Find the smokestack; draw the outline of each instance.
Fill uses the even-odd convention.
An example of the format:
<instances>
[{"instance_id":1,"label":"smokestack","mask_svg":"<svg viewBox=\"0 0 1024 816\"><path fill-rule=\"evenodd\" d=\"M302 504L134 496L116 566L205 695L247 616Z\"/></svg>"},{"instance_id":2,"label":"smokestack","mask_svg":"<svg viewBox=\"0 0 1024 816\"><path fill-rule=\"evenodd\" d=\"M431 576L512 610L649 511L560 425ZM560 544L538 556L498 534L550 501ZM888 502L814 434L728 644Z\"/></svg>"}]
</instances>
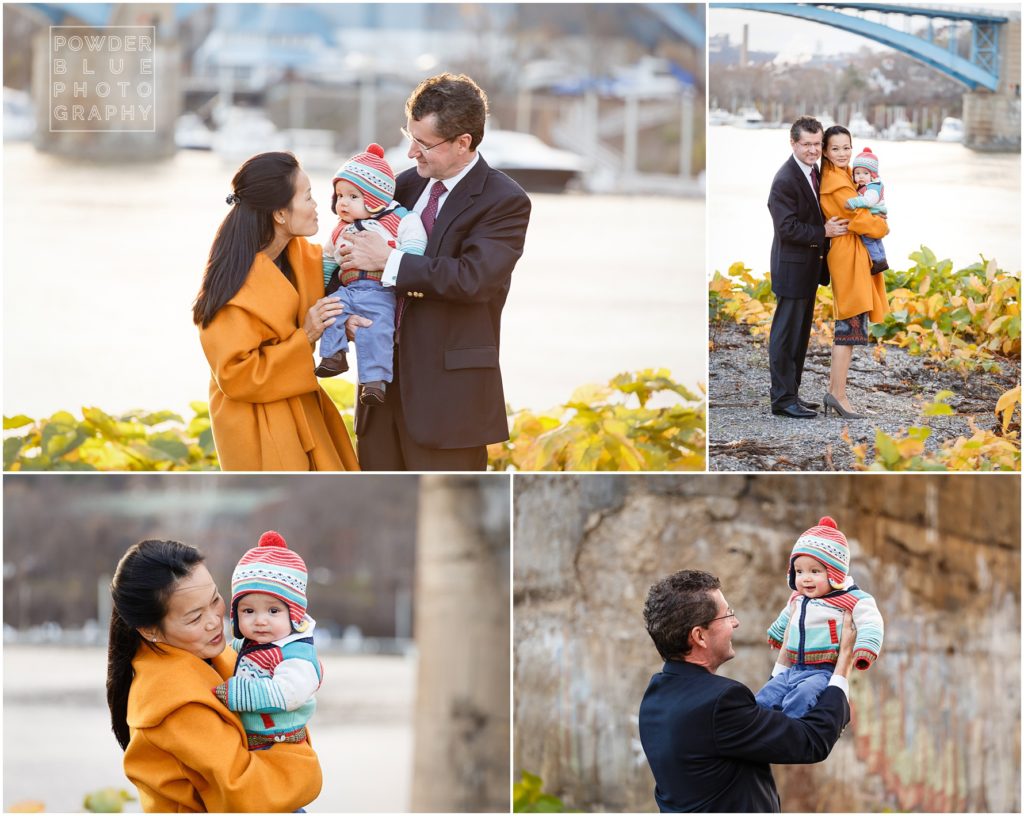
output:
<instances>
[{"instance_id":1,"label":"smokestack","mask_svg":"<svg viewBox=\"0 0 1024 816\"><path fill-rule=\"evenodd\" d=\"M740 67L745 67L748 63L748 50L749 28L749 24L744 24L743 27L742 41L739 61Z\"/></svg>"}]
</instances>

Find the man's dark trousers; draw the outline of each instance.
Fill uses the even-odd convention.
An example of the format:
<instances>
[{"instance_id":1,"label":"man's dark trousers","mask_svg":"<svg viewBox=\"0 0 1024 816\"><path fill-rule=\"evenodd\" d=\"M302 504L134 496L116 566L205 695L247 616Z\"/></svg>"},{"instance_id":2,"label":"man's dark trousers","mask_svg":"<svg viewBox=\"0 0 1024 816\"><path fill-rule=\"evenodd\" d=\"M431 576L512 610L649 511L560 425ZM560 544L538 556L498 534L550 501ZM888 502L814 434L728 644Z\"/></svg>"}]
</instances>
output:
<instances>
[{"instance_id":1,"label":"man's dark trousers","mask_svg":"<svg viewBox=\"0 0 1024 816\"><path fill-rule=\"evenodd\" d=\"M769 337L769 356L771 379L770 397L772 410L779 411L797 402L814 313L815 298L798 298L778 297Z\"/></svg>"}]
</instances>

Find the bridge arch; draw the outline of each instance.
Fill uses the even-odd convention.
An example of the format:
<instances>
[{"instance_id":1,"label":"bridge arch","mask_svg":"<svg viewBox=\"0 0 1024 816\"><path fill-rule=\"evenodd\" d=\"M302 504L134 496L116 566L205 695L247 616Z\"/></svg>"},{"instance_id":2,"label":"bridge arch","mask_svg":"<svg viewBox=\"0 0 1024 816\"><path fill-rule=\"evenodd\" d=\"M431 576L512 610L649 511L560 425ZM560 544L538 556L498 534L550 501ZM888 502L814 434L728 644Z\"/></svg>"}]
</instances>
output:
<instances>
[{"instance_id":1,"label":"bridge arch","mask_svg":"<svg viewBox=\"0 0 1024 816\"><path fill-rule=\"evenodd\" d=\"M711 8L738 9L783 15L826 25L861 36L900 51L962 83L970 90L997 91L1000 80L1000 57L999 52L1000 28L1009 22L1009 18L980 12L862 2L813 5L790 3L775 4L724 2L712 4ZM972 35L969 57L964 57L955 51L956 41L951 37L951 48L934 43L932 20L965 22L970 24ZM925 17L930 21L925 36L919 36L894 29L885 24L847 13L847 11L876 12L904 17Z\"/></svg>"}]
</instances>

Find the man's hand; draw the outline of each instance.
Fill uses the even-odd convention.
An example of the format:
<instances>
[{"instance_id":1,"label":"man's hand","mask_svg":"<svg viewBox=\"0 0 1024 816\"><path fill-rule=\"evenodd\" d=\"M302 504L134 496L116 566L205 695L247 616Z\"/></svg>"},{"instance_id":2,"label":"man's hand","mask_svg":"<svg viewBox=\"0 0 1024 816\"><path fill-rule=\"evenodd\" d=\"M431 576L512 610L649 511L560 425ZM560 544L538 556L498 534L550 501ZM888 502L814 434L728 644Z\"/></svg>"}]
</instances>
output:
<instances>
[{"instance_id":1,"label":"man's hand","mask_svg":"<svg viewBox=\"0 0 1024 816\"><path fill-rule=\"evenodd\" d=\"M849 219L841 219L837 216L833 216L825 225L825 234L827 238L831 238L843 235L848 232Z\"/></svg>"},{"instance_id":2,"label":"man's hand","mask_svg":"<svg viewBox=\"0 0 1024 816\"><path fill-rule=\"evenodd\" d=\"M383 271L387 260L392 250L380 235L367 231L362 231L349 236L352 243L343 247L339 250L342 259L341 268L345 271L358 270L370 272L376 272Z\"/></svg>"},{"instance_id":3,"label":"man's hand","mask_svg":"<svg viewBox=\"0 0 1024 816\"><path fill-rule=\"evenodd\" d=\"M843 677L848 677L853 661L853 650L856 637L856 631L851 612L847 610L843 616L839 655L834 673Z\"/></svg>"},{"instance_id":4,"label":"man's hand","mask_svg":"<svg viewBox=\"0 0 1024 816\"><path fill-rule=\"evenodd\" d=\"M353 315L345 322L346 333L348 340L354 342L357 329L368 327L373 325L373 321L365 317L358 315Z\"/></svg>"}]
</instances>

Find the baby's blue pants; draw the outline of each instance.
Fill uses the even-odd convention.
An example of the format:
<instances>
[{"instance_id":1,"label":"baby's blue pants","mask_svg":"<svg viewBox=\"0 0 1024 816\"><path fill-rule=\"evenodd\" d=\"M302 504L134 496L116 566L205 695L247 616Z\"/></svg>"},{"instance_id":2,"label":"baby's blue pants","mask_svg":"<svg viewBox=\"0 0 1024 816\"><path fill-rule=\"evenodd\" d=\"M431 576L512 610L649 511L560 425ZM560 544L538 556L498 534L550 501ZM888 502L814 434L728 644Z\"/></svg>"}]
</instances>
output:
<instances>
[{"instance_id":1,"label":"baby's blue pants","mask_svg":"<svg viewBox=\"0 0 1024 816\"><path fill-rule=\"evenodd\" d=\"M827 686L834 670L834 666L830 664L826 667L793 665L786 671L773 677L755 696L756 704L768 709L780 710L788 716L794 718L800 718L816 704L818 698Z\"/></svg>"},{"instance_id":2,"label":"baby's blue pants","mask_svg":"<svg viewBox=\"0 0 1024 816\"><path fill-rule=\"evenodd\" d=\"M351 315L359 315L374 321L372 326L358 329L355 336L357 356L358 383L378 381L391 382L394 351L395 317L396 300L393 289L383 287L378 281L358 280L340 288L331 295L339 298L344 306L344 311L335 322L325 330L320 340L320 354L323 359L349 347L345 329L345 322Z\"/></svg>"},{"instance_id":3,"label":"baby's blue pants","mask_svg":"<svg viewBox=\"0 0 1024 816\"><path fill-rule=\"evenodd\" d=\"M886 253L881 239L877 239L865 236L861 236L863 243L867 250L872 261L882 261L886 260Z\"/></svg>"}]
</instances>

